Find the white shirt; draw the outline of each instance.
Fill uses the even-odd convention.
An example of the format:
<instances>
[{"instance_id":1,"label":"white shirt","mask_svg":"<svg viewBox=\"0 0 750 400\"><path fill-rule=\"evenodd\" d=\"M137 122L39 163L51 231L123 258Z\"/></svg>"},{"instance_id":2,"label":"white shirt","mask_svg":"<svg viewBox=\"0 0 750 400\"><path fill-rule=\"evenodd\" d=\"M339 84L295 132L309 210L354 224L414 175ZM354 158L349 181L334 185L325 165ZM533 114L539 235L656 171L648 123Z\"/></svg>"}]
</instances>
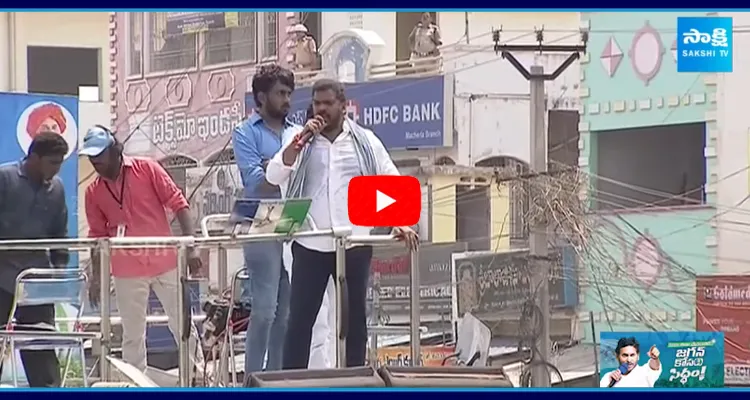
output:
<instances>
[{"instance_id":1,"label":"white shirt","mask_svg":"<svg viewBox=\"0 0 750 400\"><path fill-rule=\"evenodd\" d=\"M311 340L310 353L308 365L308 369L320 369L335 368L336 351L335 353L336 334L332 327L335 327L335 291L333 281L330 277L315 323L313 327L313 334ZM290 280L292 275L292 267L293 257L290 243L284 241L283 246L283 263ZM282 139L282 143L288 143L301 129L295 130L286 130ZM286 184L281 189L282 199L286 194Z\"/></svg>"},{"instance_id":2,"label":"white shirt","mask_svg":"<svg viewBox=\"0 0 750 400\"><path fill-rule=\"evenodd\" d=\"M352 235L369 235L372 228L355 226L350 222L348 215L348 186L352 178L361 175L358 159L349 125L345 123L343 132L337 136L333 143L321 135L316 135L308 146L312 146L302 197L312 199L309 215L316 229L322 230L334 227L352 227ZM291 143L293 136L285 138L282 149L272 159L267 166L266 177L269 183L280 186L283 194L286 190L291 173L298 167L299 157L292 166L283 165L282 153ZM365 135L372 148L379 175L400 175L382 143L372 131L363 128ZM301 245L311 250L323 252L333 252L335 249L333 237L318 237L294 239Z\"/></svg>"},{"instance_id":3,"label":"white shirt","mask_svg":"<svg viewBox=\"0 0 750 400\"><path fill-rule=\"evenodd\" d=\"M627 374L622 376L620 380L612 387L619 388L639 388L654 387L654 385L659 378L662 372L661 362L658 370L654 370L647 364L637 366ZM604 375L600 382L600 387L608 388L611 381L610 375L611 377L612 371Z\"/></svg>"}]
</instances>

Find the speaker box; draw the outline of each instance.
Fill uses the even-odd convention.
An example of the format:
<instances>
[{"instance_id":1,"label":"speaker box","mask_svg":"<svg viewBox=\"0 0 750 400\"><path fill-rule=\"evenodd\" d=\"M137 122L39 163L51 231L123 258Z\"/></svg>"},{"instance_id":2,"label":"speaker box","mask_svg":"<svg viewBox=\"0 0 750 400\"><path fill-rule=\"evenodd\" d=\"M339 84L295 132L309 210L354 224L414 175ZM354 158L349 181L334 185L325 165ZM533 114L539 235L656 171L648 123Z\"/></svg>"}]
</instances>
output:
<instances>
[{"instance_id":1,"label":"speaker box","mask_svg":"<svg viewBox=\"0 0 750 400\"><path fill-rule=\"evenodd\" d=\"M355 367L356 368L308 370L299 370L264 372L251 374L245 379L244 387L271 388L371 388L387 386L376 371L370 367Z\"/></svg>"},{"instance_id":2,"label":"speaker box","mask_svg":"<svg viewBox=\"0 0 750 400\"><path fill-rule=\"evenodd\" d=\"M486 367L381 367L378 372L380 376L388 387L405 388L438 388L443 387L476 388L514 387L510 381L501 369Z\"/></svg>"}]
</instances>

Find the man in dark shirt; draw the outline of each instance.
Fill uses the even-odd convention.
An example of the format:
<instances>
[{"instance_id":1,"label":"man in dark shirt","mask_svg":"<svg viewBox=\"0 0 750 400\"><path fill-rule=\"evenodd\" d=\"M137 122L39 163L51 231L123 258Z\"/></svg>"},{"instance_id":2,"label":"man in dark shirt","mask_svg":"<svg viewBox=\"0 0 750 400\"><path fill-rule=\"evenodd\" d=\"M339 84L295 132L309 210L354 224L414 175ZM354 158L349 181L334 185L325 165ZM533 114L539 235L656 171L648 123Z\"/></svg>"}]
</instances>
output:
<instances>
[{"instance_id":1,"label":"man in dark shirt","mask_svg":"<svg viewBox=\"0 0 750 400\"><path fill-rule=\"evenodd\" d=\"M65 139L59 133L43 132L35 137L30 145L27 157L21 161L0 165L0 239L26 239L63 238L67 236L68 213L62 181L56 176L60 169L68 149ZM12 305L16 279L21 271L31 268L64 268L68 262L68 251L33 251L16 250L12 251L0 251L0 326L7 324ZM22 351L21 357L30 387L59 387L61 383L59 362L54 350ZM53 304L18 307L15 313L16 322L21 325L46 324L54 326L55 311Z\"/></svg>"}]
</instances>

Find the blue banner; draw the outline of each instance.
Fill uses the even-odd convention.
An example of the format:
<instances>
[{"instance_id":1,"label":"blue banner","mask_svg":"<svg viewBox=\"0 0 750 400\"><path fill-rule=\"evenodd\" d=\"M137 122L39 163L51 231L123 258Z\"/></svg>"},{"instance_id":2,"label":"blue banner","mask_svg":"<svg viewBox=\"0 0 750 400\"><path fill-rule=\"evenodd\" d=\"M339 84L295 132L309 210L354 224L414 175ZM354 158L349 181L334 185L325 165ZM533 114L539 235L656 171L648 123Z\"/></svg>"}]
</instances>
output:
<instances>
[{"instance_id":1,"label":"blue banner","mask_svg":"<svg viewBox=\"0 0 750 400\"><path fill-rule=\"evenodd\" d=\"M619 372L622 377L613 387L702 388L724 388L724 334L720 332L600 332L601 385L608 386L612 384L611 374L621 366L626 373ZM659 370L654 370L650 360L657 359L660 365Z\"/></svg>"},{"instance_id":2,"label":"blue banner","mask_svg":"<svg viewBox=\"0 0 750 400\"><path fill-rule=\"evenodd\" d=\"M68 236L73 237L78 237L78 208L77 204L78 182L78 158L77 154L78 134L78 99L74 97L49 95L44 95L13 93L0 93L0 124L6 131L10 127L15 127L15 135L4 134L0 139L0 163L14 162L24 158L35 135L43 130L49 130L60 133L66 139L69 149L59 174L64 186L68 211ZM77 265L77 258L71 253L71 265Z\"/></svg>"},{"instance_id":3,"label":"blue banner","mask_svg":"<svg viewBox=\"0 0 750 400\"><path fill-rule=\"evenodd\" d=\"M179 396L181 400L200 400L215 396L219 397L242 393L252 396L254 400L278 400L280 396L285 399L326 400L347 400L355 397L359 400L381 400L384 396L391 400L411 400L423 394L431 400L453 400L464 395L469 396L474 400L493 400L505 395L522 397L526 400L556 400L565 399L588 400L601 400L602 389L558 388L545 389L539 388L456 388L452 387L418 388L401 387L395 388L323 388L312 389L296 388L291 389L279 388L249 388L245 389L225 388L221 389L209 388L105 388L99 387L80 389L69 388L29 389L2 389L3 400L29 400L29 396L52 396L60 400L80 400L106 396L108 400L118 400L137 396L146 400L150 397L160 397L172 394ZM685 393L693 393L697 396L711 396L715 394L725 400L746 400L750 389L709 389L689 391L678 389L615 390L607 393L607 400L630 400L641 395L648 396L658 393L661 399L684 399Z\"/></svg>"},{"instance_id":4,"label":"blue banner","mask_svg":"<svg viewBox=\"0 0 750 400\"><path fill-rule=\"evenodd\" d=\"M453 143L446 143L447 132L453 132L451 104L445 104L445 98L452 98L452 93L446 94L445 76L436 76L427 78L407 78L361 83L345 84L347 103L347 113L360 124L373 130L383 143L387 149L450 147ZM311 88L296 89L292 97L292 107L289 114L290 120L302 125L306 119L306 110L312 102ZM252 110L255 106L252 94L248 93L246 97L246 110Z\"/></svg>"}]
</instances>

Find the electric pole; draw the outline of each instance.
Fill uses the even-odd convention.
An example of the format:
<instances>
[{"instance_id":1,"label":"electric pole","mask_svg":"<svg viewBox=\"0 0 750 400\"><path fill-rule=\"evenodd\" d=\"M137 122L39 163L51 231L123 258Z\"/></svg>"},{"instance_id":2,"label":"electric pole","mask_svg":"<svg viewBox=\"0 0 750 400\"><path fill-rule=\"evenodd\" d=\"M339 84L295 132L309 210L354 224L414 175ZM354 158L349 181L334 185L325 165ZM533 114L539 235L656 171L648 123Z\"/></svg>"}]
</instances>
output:
<instances>
[{"instance_id":1,"label":"electric pole","mask_svg":"<svg viewBox=\"0 0 750 400\"><path fill-rule=\"evenodd\" d=\"M494 50L511 63L520 74L530 82L530 172L539 178L545 175L548 168L547 130L545 129L546 109L545 82L555 80L586 51L588 31L581 31L582 45L543 45L543 28L535 31L537 44L521 45L500 44L500 30L493 31ZM547 216L548 210L544 209L529 227L529 246L532 275L530 281L531 293L536 294L535 300L541 314L541 333L534 339L536 350L532 349L531 380L533 387L551 387L550 373L546 364L551 358L550 321L551 317L549 299L550 258L548 254L548 229ZM550 74L545 74L543 65L533 65L527 70L511 52L570 53L567 59ZM531 207L536 199L530 197ZM535 192L532 188L531 193Z\"/></svg>"}]
</instances>

